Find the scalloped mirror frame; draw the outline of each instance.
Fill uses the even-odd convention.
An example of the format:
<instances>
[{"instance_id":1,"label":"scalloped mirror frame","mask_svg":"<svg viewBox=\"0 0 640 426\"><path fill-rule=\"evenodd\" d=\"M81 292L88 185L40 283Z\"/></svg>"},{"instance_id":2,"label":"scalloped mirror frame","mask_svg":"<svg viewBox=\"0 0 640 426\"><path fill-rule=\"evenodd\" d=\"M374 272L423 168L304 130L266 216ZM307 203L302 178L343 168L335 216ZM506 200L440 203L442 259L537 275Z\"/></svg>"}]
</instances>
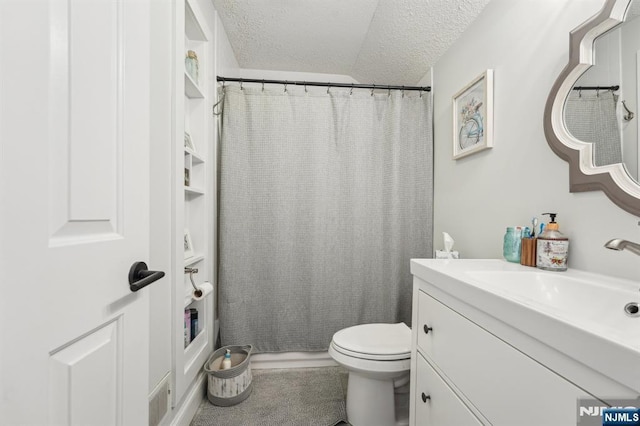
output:
<instances>
[{"instance_id":1,"label":"scalloped mirror frame","mask_svg":"<svg viewBox=\"0 0 640 426\"><path fill-rule=\"evenodd\" d=\"M570 192L601 190L618 206L636 216L640 216L640 185L631 178L622 163L596 167L593 162L592 144L580 141L569 133L564 122L564 107L566 98L579 78L593 63L594 42L597 37L619 24L623 21L626 11L632 0L607 0L600 12L575 29L570 34L570 43L569 62L560 74L552 88L545 107L544 118L544 130L548 144L557 155L569 163L570 173Z\"/></svg>"}]
</instances>

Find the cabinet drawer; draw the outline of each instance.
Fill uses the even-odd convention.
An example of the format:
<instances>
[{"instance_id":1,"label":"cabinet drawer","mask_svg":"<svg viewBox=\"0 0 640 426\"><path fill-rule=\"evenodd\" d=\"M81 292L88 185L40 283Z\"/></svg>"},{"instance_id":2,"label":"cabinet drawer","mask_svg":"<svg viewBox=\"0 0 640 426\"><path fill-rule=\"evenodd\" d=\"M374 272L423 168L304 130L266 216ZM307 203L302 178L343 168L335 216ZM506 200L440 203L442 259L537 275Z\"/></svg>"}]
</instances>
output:
<instances>
[{"instance_id":1,"label":"cabinet drawer","mask_svg":"<svg viewBox=\"0 0 640 426\"><path fill-rule=\"evenodd\" d=\"M414 401L416 426L464 426L483 425L455 394L439 375L428 363L422 356L417 355L417 369L418 385L416 388L416 400ZM429 399L425 398L427 395Z\"/></svg>"},{"instance_id":2,"label":"cabinet drawer","mask_svg":"<svg viewBox=\"0 0 640 426\"><path fill-rule=\"evenodd\" d=\"M576 424L576 407L578 397L590 397L587 393L449 308L420 290L419 294L418 331L418 348L444 375L494 425L507 425ZM432 328L427 334L423 329L425 325Z\"/></svg>"}]
</instances>

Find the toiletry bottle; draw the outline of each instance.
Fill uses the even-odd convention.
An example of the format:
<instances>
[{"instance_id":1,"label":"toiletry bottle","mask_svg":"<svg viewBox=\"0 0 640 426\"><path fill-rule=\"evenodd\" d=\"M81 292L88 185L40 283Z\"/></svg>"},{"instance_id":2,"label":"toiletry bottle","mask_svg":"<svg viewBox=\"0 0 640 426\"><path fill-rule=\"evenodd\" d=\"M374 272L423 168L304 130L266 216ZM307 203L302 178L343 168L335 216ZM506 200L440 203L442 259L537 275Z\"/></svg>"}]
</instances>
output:
<instances>
[{"instance_id":1,"label":"toiletry bottle","mask_svg":"<svg viewBox=\"0 0 640 426\"><path fill-rule=\"evenodd\" d=\"M226 353L222 362L221 367L222 370L230 369L231 367L231 356L229 348L228 350L227 348Z\"/></svg>"},{"instance_id":2,"label":"toiletry bottle","mask_svg":"<svg viewBox=\"0 0 640 426\"><path fill-rule=\"evenodd\" d=\"M536 263L538 268L553 271L566 271L569 245L569 239L559 231L559 226L555 221L556 213L543 213L549 215L551 219L537 239L537 259Z\"/></svg>"}]
</instances>

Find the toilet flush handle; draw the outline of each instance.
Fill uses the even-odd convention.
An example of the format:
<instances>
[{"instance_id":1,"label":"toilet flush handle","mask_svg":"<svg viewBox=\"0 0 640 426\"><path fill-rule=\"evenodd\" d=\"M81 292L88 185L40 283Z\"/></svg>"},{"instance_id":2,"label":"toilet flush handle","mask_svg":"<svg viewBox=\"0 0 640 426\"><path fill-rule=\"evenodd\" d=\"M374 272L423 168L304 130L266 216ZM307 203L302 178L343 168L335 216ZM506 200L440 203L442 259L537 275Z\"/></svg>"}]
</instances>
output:
<instances>
[{"instance_id":1,"label":"toilet flush handle","mask_svg":"<svg viewBox=\"0 0 640 426\"><path fill-rule=\"evenodd\" d=\"M425 333L426 334L428 334L431 330L432 332L432 327L429 327L425 324L423 327L423 329Z\"/></svg>"}]
</instances>

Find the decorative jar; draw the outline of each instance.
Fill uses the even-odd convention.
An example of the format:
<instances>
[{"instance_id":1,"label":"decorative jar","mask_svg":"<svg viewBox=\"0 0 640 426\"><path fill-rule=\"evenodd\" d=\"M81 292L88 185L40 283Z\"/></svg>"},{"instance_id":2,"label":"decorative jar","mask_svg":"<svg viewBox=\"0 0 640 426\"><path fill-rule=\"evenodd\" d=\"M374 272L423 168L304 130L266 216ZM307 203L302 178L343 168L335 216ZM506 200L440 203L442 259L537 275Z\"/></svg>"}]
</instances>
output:
<instances>
[{"instance_id":1,"label":"decorative jar","mask_svg":"<svg viewBox=\"0 0 640 426\"><path fill-rule=\"evenodd\" d=\"M199 84L199 65L198 58L196 52L192 50L188 50L187 55L185 59L185 64L186 72L189 74L196 84Z\"/></svg>"},{"instance_id":2,"label":"decorative jar","mask_svg":"<svg viewBox=\"0 0 640 426\"><path fill-rule=\"evenodd\" d=\"M519 263L521 254L521 246L522 232L521 228L515 227L507 227L506 232L504 236L503 249L503 255L506 260L512 262Z\"/></svg>"}]
</instances>

